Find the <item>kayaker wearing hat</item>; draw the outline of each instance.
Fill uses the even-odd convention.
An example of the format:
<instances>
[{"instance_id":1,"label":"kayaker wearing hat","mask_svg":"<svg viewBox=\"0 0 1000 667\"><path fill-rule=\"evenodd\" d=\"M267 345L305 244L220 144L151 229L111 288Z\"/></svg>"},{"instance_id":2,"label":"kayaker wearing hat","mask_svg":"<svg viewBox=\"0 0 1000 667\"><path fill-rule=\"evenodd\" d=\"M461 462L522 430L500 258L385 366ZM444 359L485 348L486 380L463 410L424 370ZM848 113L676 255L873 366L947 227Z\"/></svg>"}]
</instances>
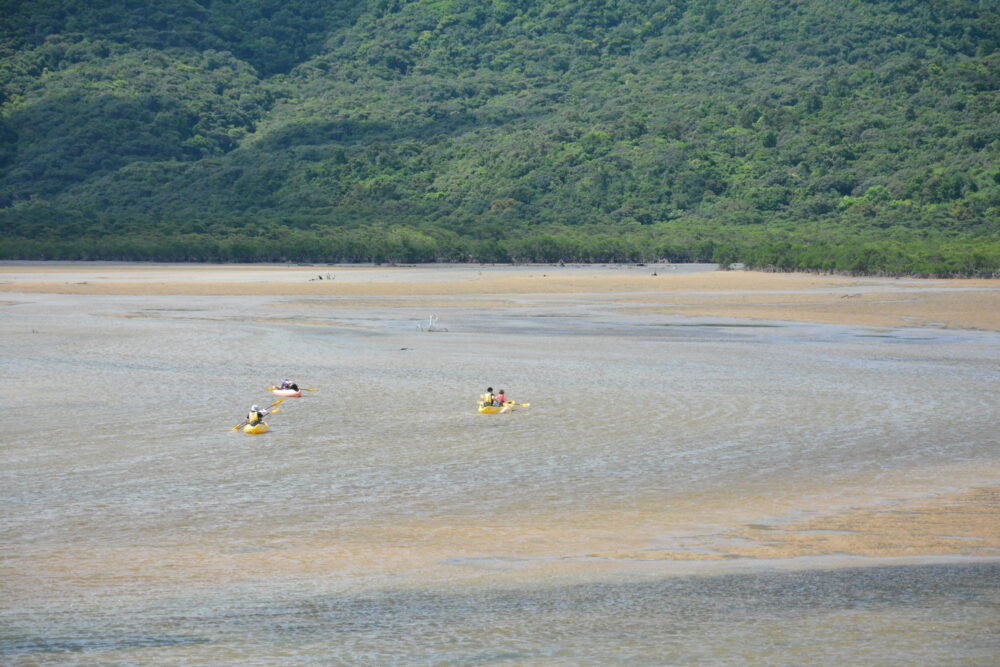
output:
<instances>
[{"instance_id":1,"label":"kayaker wearing hat","mask_svg":"<svg viewBox=\"0 0 1000 667\"><path fill-rule=\"evenodd\" d=\"M269 410L260 408L257 404L253 404L244 423L251 426L255 426L263 421L264 417L269 414Z\"/></svg>"}]
</instances>

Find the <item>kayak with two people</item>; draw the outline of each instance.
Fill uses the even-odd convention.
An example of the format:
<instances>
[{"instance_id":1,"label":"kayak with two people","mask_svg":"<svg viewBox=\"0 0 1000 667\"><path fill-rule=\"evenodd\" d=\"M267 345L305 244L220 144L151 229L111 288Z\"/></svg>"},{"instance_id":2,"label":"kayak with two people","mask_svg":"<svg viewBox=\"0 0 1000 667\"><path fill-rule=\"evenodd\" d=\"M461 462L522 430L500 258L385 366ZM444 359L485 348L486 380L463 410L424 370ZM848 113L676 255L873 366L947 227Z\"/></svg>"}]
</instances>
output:
<instances>
[{"instance_id":1,"label":"kayak with two people","mask_svg":"<svg viewBox=\"0 0 1000 667\"><path fill-rule=\"evenodd\" d=\"M492 387L488 387L485 393L481 394L480 399L477 403L479 413L487 414L506 413L510 412L516 407L529 407L530 403L518 403L507 400L505 390L501 388L495 395Z\"/></svg>"},{"instance_id":2,"label":"kayak with two people","mask_svg":"<svg viewBox=\"0 0 1000 667\"><path fill-rule=\"evenodd\" d=\"M277 386L268 387L267 389L274 394L285 398L298 397L302 397L302 391L315 392L316 388L306 388L300 389L296 383L286 378Z\"/></svg>"}]
</instances>

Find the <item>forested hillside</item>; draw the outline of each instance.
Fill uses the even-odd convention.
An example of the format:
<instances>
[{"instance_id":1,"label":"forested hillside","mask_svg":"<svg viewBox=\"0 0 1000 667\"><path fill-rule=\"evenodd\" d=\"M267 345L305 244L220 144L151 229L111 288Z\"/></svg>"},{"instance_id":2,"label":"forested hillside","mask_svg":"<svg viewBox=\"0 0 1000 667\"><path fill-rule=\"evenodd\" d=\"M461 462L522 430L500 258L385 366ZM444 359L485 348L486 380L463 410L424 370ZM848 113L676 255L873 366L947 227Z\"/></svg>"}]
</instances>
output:
<instances>
[{"instance_id":1,"label":"forested hillside","mask_svg":"<svg viewBox=\"0 0 1000 667\"><path fill-rule=\"evenodd\" d=\"M922 275L992 275L1000 269L1000 7L997 2L965 0L735 0L158 0L0 0L0 258L268 261L743 261L751 266Z\"/></svg>"}]
</instances>

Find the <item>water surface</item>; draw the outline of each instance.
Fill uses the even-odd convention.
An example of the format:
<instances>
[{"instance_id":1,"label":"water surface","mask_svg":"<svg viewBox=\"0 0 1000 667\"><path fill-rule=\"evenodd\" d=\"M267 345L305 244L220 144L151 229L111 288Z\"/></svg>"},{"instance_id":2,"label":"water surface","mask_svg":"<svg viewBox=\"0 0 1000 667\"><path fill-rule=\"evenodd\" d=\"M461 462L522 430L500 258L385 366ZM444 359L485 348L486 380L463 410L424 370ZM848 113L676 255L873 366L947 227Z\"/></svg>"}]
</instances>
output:
<instances>
[{"instance_id":1,"label":"water surface","mask_svg":"<svg viewBox=\"0 0 1000 667\"><path fill-rule=\"evenodd\" d=\"M991 663L997 653L998 565L989 559L927 553L916 559L852 559L834 554L777 560L745 558L737 531L947 494L996 483L1000 336L991 332L856 327L638 313L601 294L521 295L504 300L436 297L432 309L418 299L13 295L0 312L0 375L5 391L0 471L0 661L30 662L419 664L661 664L674 662ZM284 402L265 437L231 433L250 405L274 399L264 389L285 376L318 391ZM489 384L532 406L509 415L478 415L473 401ZM432 314L441 332L424 331Z\"/></svg>"}]
</instances>

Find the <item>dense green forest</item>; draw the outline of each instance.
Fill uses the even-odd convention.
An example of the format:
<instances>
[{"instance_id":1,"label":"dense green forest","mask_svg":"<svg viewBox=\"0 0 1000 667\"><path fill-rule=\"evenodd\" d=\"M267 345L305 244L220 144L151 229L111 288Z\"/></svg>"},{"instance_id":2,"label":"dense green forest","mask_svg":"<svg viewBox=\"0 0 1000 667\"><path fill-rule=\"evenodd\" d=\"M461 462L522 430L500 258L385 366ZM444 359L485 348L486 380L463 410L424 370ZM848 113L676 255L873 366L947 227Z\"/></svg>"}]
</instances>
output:
<instances>
[{"instance_id":1,"label":"dense green forest","mask_svg":"<svg viewBox=\"0 0 1000 667\"><path fill-rule=\"evenodd\" d=\"M736 0L139 0L0 0L0 258L338 262L509 261L716 261L764 268L920 275L996 275L1000 268L1000 4L990 0Z\"/></svg>"}]
</instances>

